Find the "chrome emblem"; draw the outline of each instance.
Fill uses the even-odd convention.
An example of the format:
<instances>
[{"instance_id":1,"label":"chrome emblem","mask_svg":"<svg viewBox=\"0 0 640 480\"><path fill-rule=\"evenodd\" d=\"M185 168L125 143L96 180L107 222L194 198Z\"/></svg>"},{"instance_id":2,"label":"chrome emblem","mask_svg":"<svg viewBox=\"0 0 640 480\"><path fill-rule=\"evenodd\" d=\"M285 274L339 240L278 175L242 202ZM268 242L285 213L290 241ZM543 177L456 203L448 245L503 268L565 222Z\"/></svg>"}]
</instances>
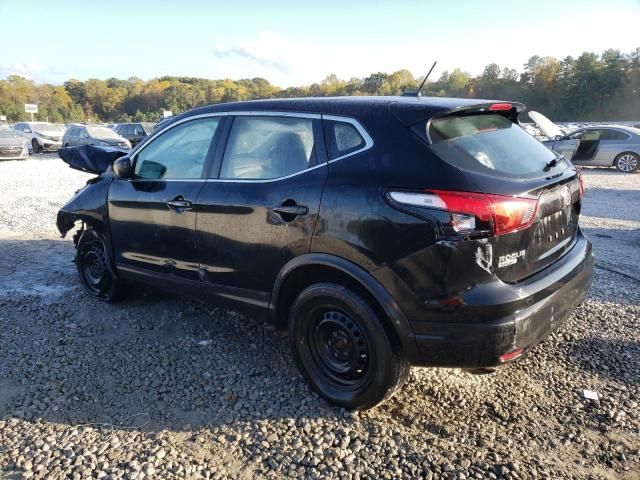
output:
<instances>
[{"instance_id":1,"label":"chrome emblem","mask_svg":"<svg viewBox=\"0 0 640 480\"><path fill-rule=\"evenodd\" d=\"M505 255L499 256L498 263L498 268L501 268L515 264L518 262L519 258L523 258L526 254L526 250L522 250Z\"/></svg>"}]
</instances>

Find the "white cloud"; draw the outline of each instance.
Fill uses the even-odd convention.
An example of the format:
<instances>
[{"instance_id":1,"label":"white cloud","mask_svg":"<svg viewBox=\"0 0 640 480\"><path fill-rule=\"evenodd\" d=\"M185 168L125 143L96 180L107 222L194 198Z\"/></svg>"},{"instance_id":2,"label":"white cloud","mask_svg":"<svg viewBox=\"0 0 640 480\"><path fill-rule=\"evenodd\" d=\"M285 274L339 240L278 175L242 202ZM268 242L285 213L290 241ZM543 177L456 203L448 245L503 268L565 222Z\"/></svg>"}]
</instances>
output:
<instances>
[{"instance_id":1,"label":"white cloud","mask_svg":"<svg viewBox=\"0 0 640 480\"><path fill-rule=\"evenodd\" d=\"M386 38L382 34L377 42L360 42L347 34L342 38L325 38L317 42L310 39L292 38L269 32L260 33L250 39L232 44L216 46L213 51L214 62L208 75L215 77L242 78L260 76L281 87L304 85L320 81L333 72L340 78L361 77L380 71L389 73L407 67L415 76L424 75L433 61L439 61L432 77L437 78L445 70L459 68L478 75L488 63L494 63L521 71L525 62L533 55L552 56L561 59L569 55L576 56L587 50L599 53L608 48L617 48L626 53L638 46L636 20L633 15L625 17L616 12L603 12L599 16L577 12L569 19L562 15L554 16L551 11L545 25L504 25L498 30L492 27L484 35L480 24L476 32L457 32L453 28L450 35L430 38L427 31L423 37Z\"/></svg>"},{"instance_id":2,"label":"white cloud","mask_svg":"<svg viewBox=\"0 0 640 480\"><path fill-rule=\"evenodd\" d=\"M18 75L27 78L31 79L38 75L43 69L42 65L37 62L24 62L22 63L4 64L0 65L0 78L5 78L10 75Z\"/></svg>"}]
</instances>

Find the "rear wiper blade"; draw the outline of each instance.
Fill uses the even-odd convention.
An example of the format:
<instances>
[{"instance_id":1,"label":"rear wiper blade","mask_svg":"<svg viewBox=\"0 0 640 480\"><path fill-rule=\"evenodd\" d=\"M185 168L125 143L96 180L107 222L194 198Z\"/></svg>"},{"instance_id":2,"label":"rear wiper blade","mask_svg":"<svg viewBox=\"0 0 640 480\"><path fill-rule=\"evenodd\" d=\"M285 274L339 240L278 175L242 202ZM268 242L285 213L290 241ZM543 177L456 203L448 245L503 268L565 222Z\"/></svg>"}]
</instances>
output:
<instances>
[{"instance_id":1,"label":"rear wiper blade","mask_svg":"<svg viewBox=\"0 0 640 480\"><path fill-rule=\"evenodd\" d=\"M561 160L565 159L564 158L563 156L559 156L546 163L543 169L544 172L546 172L550 170L552 168L558 165L558 161Z\"/></svg>"}]
</instances>

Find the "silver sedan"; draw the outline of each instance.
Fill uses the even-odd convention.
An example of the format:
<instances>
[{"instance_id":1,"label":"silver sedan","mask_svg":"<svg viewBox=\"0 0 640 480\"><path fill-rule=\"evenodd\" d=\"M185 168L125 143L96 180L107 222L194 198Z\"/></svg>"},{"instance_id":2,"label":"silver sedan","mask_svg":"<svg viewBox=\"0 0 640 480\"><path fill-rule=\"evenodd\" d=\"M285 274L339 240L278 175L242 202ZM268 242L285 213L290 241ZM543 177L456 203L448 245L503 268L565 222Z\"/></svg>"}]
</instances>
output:
<instances>
[{"instance_id":1,"label":"silver sedan","mask_svg":"<svg viewBox=\"0 0 640 480\"><path fill-rule=\"evenodd\" d=\"M539 112L531 111L527 113L546 138L543 142L547 147L563 155L573 163L577 165L615 167L623 173L632 173L638 170L640 163L640 129L621 125L593 125L583 126L566 134L554 123Z\"/></svg>"},{"instance_id":2,"label":"silver sedan","mask_svg":"<svg viewBox=\"0 0 640 480\"><path fill-rule=\"evenodd\" d=\"M623 126L594 126L579 129L562 138L553 141L552 149L562 154L576 165L589 166L604 166L609 167L613 166L623 173L631 173L637 171L640 165L640 129Z\"/></svg>"}]
</instances>

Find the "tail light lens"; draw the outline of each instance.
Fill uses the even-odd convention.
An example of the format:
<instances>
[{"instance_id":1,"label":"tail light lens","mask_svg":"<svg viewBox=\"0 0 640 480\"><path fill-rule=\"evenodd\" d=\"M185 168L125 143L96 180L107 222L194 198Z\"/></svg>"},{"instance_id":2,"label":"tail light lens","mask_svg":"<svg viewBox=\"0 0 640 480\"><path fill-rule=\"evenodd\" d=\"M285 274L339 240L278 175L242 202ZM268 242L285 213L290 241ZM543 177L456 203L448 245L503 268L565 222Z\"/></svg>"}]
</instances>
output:
<instances>
[{"instance_id":1,"label":"tail light lens","mask_svg":"<svg viewBox=\"0 0 640 480\"><path fill-rule=\"evenodd\" d=\"M582 168L580 167L576 167L578 179L579 181L580 197L581 199L584 197L586 189L583 176L582 173Z\"/></svg>"},{"instance_id":2,"label":"tail light lens","mask_svg":"<svg viewBox=\"0 0 640 480\"><path fill-rule=\"evenodd\" d=\"M450 222L448 226L458 233L489 233L495 235L500 235L526 228L533 223L537 212L538 200L534 199L480 193L437 190L431 190L423 192L389 192L388 195L391 200L399 204L412 207L437 209L449 212L450 216Z\"/></svg>"}]
</instances>

